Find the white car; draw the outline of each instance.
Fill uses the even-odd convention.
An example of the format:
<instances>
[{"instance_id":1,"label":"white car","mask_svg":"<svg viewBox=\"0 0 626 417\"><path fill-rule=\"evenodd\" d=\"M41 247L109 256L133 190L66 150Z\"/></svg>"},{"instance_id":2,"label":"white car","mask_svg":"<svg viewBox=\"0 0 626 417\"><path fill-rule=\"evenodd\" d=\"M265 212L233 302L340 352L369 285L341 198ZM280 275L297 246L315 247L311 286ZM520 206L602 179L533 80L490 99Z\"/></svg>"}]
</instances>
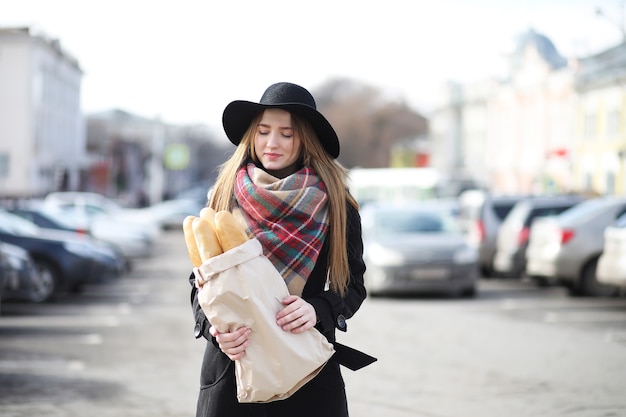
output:
<instances>
[{"instance_id":1,"label":"white car","mask_svg":"<svg viewBox=\"0 0 626 417\"><path fill-rule=\"evenodd\" d=\"M77 228L83 228L95 237L105 241L114 243L123 251L125 256L130 258L152 256L155 241L160 234L161 228L159 223L147 209L124 208L112 200L96 193L80 192L55 192L46 196L39 207L44 211L56 215Z\"/></svg>"},{"instance_id":2,"label":"white car","mask_svg":"<svg viewBox=\"0 0 626 417\"><path fill-rule=\"evenodd\" d=\"M603 252L598 261L596 273L597 280L602 283L614 285L626 290L626 214L622 214L616 221L604 230L604 247Z\"/></svg>"},{"instance_id":3,"label":"white car","mask_svg":"<svg viewBox=\"0 0 626 417\"><path fill-rule=\"evenodd\" d=\"M84 221L87 226L91 226L94 220L104 218L109 221L118 223L134 230L140 230L148 235L151 239L155 239L159 236L160 228L158 223L145 209L137 208L127 208L123 207L111 199L99 194L95 193L75 191L62 191L48 194L43 200L42 207L47 211L70 214L78 220Z\"/></svg>"},{"instance_id":4,"label":"white car","mask_svg":"<svg viewBox=\"0 0 626 417\"><path fill-rule=\"evenodd\" d=\"M528 275L542 281L554 281L567 287L571 295L598 296L611 296L617 292L616 287L599 282L597 278L597 265L603 250L603 237L605 229L621 214L626 211L626 198L611 196L590 199L576 205L560 214L533 224L526 253L527 260L526 271Z\"/></svg>"},{"instance_id":5,"label":"white car","mask_svg":"<svg viewBox=\"0 0 626 417\"><path fill-rule=\"evenodd\" d=\"M184 218L190 215L198 216L200 211L205 206L196 200L192 199L177 199L167 200L157 203L143 209L149 215L160 225L161 229L181 229Z\"/></svg>"}]
</instances>

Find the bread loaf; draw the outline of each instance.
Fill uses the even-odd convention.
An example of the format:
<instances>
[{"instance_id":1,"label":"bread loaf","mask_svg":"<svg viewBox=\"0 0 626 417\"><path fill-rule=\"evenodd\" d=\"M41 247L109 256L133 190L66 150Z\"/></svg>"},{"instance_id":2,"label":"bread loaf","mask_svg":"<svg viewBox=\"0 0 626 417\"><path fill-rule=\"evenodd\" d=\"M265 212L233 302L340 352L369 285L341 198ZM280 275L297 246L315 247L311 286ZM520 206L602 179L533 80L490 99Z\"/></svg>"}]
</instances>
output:
<instances>
[{"instance_id":1,"label":"bread loaf","mask_svg":"<svg viewBox=\"0 0 626 417\"><path fill-rule=\"evenodd\" d=\"M199 214L199 217L204 219L210 222L211 226L215 229L215 218L216 212L213 208L209 207L206 207L202 208Z\"/></svg>"},{"instance_id":2,"label":"bread loaf","mask_svg":"<svg viewBox=\"0 0 626 417\"><path fill-rule=\"evenodd\" d=\"M189 215L185 218L183 222L183 227L184 237L189 257L194 267L198 267L202 264L202 260L199 253L197 245L196 240L192 227L193 220L197 217Z\"/></svg>"},{"instance_id":3,"label":"bread loaf","mask_svg":"<svg viewBox=\"0 0 626 417\"><path fill-rule=\"evenodd\" d=\"M221 246L215 231L208 220L201 218L195 218L192 223L193 234L194 234L201 260L205 261L224 252Z\"/></svg>"},{"instance_id":4,"label":"bread loaf","mask_svg":"<svg viewBox=\"0 0 626 417\"><path fill-rule=\"evenodd\" d=\"M219 242L223 251L227 251L244 243L248 240L248 237L244 226L238 222L230 211L222 210L224 211L218 211L215 215L215 228Z\"/></svg>"}]
</instances>

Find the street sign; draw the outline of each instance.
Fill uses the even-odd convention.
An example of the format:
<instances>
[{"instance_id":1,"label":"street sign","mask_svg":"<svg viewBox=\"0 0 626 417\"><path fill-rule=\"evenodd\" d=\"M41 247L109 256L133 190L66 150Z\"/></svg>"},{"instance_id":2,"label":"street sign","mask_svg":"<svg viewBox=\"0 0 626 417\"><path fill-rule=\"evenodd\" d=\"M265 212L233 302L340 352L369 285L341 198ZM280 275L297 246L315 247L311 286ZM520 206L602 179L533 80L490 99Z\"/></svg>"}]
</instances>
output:
<instances>
[{"instance_id":1,"label":"street sign","mask_svg":"<svg viewBox=\"0 0 626 417\"><path fill-rule=\"evenodd\" d=\"M190 158L190 154L189 147L184 144L169 144L165 147L163 156L164 162L166 168L172 170L181 170L187 168L189 164Z\"/></svg>"}]
</instances>

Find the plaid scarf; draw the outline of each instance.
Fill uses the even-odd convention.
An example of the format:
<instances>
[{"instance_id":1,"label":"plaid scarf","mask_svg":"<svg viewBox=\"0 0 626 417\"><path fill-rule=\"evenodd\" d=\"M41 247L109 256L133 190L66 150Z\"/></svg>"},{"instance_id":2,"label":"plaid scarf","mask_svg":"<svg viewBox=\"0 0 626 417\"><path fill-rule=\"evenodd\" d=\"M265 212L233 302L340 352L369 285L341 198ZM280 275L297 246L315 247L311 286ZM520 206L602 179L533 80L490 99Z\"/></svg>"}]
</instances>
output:
<instances>
[{"instance_id":1,"label":"plaid scarf","mask_svg":"<svg viewBox=\"0 0 626 417\"><path fill-rule=\"evenodd\" d=\"M291 294L301 295L305 284L314 267L322 247L328 228L328 199L325 186L314 170L306 167L283 179L276 178L250 163L238 171L235 188L235 196L241 213L248 226L248 232L253 234L261 243L265 254L277 269L286 282Z\"/></svg>"}]
</instances>

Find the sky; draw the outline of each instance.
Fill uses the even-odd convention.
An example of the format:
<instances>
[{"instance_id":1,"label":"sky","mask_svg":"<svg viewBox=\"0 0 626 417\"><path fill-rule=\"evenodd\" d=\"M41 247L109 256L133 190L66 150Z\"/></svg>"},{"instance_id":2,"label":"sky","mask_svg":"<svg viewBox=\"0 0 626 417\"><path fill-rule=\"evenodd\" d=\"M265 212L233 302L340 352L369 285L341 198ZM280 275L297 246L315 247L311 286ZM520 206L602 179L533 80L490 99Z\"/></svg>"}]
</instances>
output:
<instances>
[{"instance_id":1,"label":"sky","mask_svg":"<svg viewBox=\"0 0 626 417\"><path fill-rule=\"evenodd\" d=\"M569 58L585 56L620 43L625 0L343 0L317 0L311 3L292 0L107 0L0 0L0 26L30 26L61 42L61 47L78 60L83 71L81 105L85 114L117 108L145 117L158 118L168 123L201 123L220 129L222 111L229 102L238 99L258 101L266 87L275 82L286 81L300 84L311 90L334 78L349 78L380 89L426 115L433 108L438 87L447 80L466 82L502 74L506 67L504 58L513 49L515 37L531 28L551 39L561 54ZM595 14L598 7L604 12L602 16Z\"/></svg>"}]
</instances>

